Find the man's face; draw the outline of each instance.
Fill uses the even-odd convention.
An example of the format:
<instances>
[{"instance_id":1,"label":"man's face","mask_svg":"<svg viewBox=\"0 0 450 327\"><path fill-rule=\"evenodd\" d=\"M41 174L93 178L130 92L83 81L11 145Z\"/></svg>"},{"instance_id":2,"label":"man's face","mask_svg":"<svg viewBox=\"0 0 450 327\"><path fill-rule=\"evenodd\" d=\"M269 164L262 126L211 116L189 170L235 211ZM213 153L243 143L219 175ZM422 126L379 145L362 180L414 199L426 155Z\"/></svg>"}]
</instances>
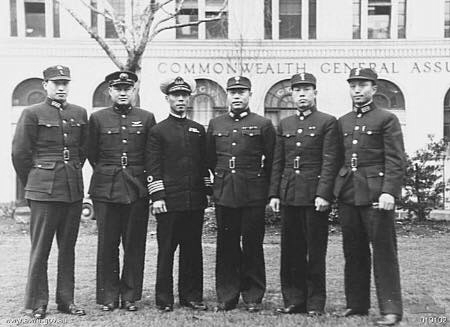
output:
<instances>
[{"instance_id":1,"label":"man's face","mask_svg":"<svg viewBox=\"0 0 450 327\"><path fill-rule=\"evenodd\" d=\"M182 115L186 112L187 107L190 95L188 92L182 91L175 91L166 95L166 99L169 104L171 112L174 114L181 116Z\"/></svg>"},{"instance_id":2,"label":"man's face","mask_svg":"<svg viewBox=\"0 0 450 327\"><path fill-rule=\"evenodd\" d=\"M51 99L56 100L63 102L67 100L68 93L69 91L69 81L67 80L49 80L43 82L43 87L46 91L47 92L47 96Z\"/></svg>"},{"instance_id":3,"label":"man's face","mask_svg":"<svg viewBox=\"0 0 450 327\"><path fill-rule=\"evenodd\" d=\"M292 98L296 105L298 110L302 111L313 106L315 102L317 91L312 84L298 84L296 85L295 85L291 88L292 92Z\"/></svg>"},{"instance_id":4,"label":"man's face","mask_svg":"<svg viewBox=\"0 0 450 327\"><path fill-rule=\"evenodd\" d=\"M369 102L373 99L373 96L376 92L377 86L370 81L364 80L349 80L350 94L352 100L355 105L363 105Z\"/></svg>"},{"instance_id":5,"label":"man's face","mask_svg":"<svg viewBox=\"0 0 450 327\"><path fill-rule=\"evenodd\" d=\"M248 107L251 95L251 91L248 89L241 88L237 88L235 89L229 89L227 92L227 101L232 111L236 112L240 112L244 110Z\"/></svg>"},{"instance_id":6,"label":"man's face","mask_svg":"<svg viewBox=\"0 0 450 327\"><path fill-rule=\"evenodd\" d=\"M124 84L120 84L109 87L109 93L112 100L114 104L121 105L130 105L134 95L134 87L130 85Z\"/></svg>"}]
</instances>

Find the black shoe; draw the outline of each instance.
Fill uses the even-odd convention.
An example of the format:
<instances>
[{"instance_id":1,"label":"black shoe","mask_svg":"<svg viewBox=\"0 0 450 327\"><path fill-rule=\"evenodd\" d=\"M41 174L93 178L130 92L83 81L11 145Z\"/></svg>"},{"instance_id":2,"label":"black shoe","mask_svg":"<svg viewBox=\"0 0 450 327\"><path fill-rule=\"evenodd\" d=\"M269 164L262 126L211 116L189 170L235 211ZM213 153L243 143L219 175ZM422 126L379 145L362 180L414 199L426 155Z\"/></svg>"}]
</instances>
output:
<instances>
[{"instance_id":1,"label":"black shoe","mask_svg":"<svg viewBox=\"0 0 450 327\"><path fill-rule=\"evenodd\" d=\"M396 314L386 314L381 317L381 319L377 320L375 324L375 325L380 326L393 326L398 324L401 320L400 316Z\"/></svg>"},{"instance_id":2,"label":"black shoe","mask_svg":"<svg viewBox=\"0 0 450 327\"><path fill-rule=\"evenodd\" d=\"M66 304L58 304L57 306L57 310L63 313L69 314L71 315L82 316L86 315L85 310L76 306L74 303L72 303L68 305Z\"/></svg>"},{"instance_id":3,"label":"black shoe","mask_svg":"<svg viewBox=\"0 0 450 327\"><path fill-rule=\"evenodd\" d=\"M261 308L261 305L258 303L248 303L246 306L247 311L249 312L256 313L254 312L259 312Z\"/></svg>"},{"instance_id":4,"label":"black shoe","mask_svg":"<svg viewBox=\"0 0 450 327\"><path fill-rule=\"evenodd\" d=\"M180 301L180 305L186 307L190 308L194 310L202 311L206 311L207 310L207 306L202 302L198 301Z\"/></svg>"},{"instance_id":5,"label":"black shoe","mask_svg":"<svg viewBox=\"0 0 450 327\"><path fill-rule=\"evenodd\" d=\"M108 303L110 304L106 304L102 306L101 310L105 312L110 312L114 311L115 307L116 309L117 307L115 303Z\"/></svg>"},{"instance_id":6,"label":"black shoe","mask_svg":"<svg viewBox=\"0 0 450 327\"><path fill-rule=\"evenodd\" d=\"M218 312L229 311L235 309L235 306L230 305L222 303L220 303L214 308L214 312Z\"/></svg>"},{"instance_id":7,"label":"black shoe","mask_svg":"<svg viewBox=\"0 0 450 327\"><path fill-rule=\"evenodd\" d=\"M46 316L46 312L47 306L45 305L43 305L37 308L32 310L31 316L36 319L44 319Z\"/></svg>"},{"instance_id":8,"label":"black shoe","mask_svg":"<svg viewBox=\"0 0 450 327\"><path fill-rule=\"evenodd\" d=\"M359 316L367 316L368 314L368 310L360 310L349 308L343 311L343 312L338 315L342 317Z\"/></svg>"},{"instance_id":9,"label":"black shoe","mask_svg":"<svg viewBox=\"0 0 450 327\"><path fill-rule=\"evenodd\" d=\"M122 301L122 305L121 308L131 312L134 312L138 310L138 308L135 303L136 302L130 301Z\"/></svg>"},{"instance_id":10,"label":"black shoe","mask_svg":"<svg viewBox=\"0 0 450 327\"><path fill-rule=\"evenodd\" d=\"M293 305L289 305L289 306L281 308L276 309L276 311L277 313L286 314L305 313L305 310L302 308L298 306Z\"/></svg>"},{"instance_id":11,"label":"black shoe","mask_svg":"<svg viewBox=\"0 0 450 327\"><path fill-rule=\"evenodd\" d=\"M171 305L161 305L157 306L157 308L159 311L164 313L165 312L169 312L173 311L173 306Z\"/></svg>"},{"instance_id":12,"label":"black shoe","mask_svg":"<svg viewBox=\"0 0 450 327\"><path fill-rule=\"evenodd\" d=\"M322 316L324 313L324 311L320 310L309 310L307 313L308 316L311 317L315 317Z\"/></svg>"}]
</instances>

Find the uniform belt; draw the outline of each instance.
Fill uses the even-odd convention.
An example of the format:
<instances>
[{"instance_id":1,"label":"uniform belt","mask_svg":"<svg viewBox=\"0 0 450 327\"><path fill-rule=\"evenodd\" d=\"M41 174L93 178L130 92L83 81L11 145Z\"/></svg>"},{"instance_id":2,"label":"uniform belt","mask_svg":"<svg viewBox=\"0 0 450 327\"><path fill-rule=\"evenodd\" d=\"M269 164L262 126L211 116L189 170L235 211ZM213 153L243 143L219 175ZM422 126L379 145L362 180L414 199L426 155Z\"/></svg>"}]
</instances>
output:
<instances>
[{"instance_id":1,"label":"uniform belt","mask_svg":"<svg viewBox=\"0 0 450 327\"><path fill-rule=\"evenodd\" d=\"M366 167L380 165L384 165L384 162L368 161L362 161L356 158L352 158L351 160L346 160L345 164L348 168L355 169L359 168L360 167Z\"/></svg>"},{"instance_id":2,"label":"uniform belt","mask_svg":"<svg viewBox=\"0 0 450 327\"><path fill-rule=\"evenodd\" d=\"M117 165L124 166L143 166L144 162L141 160L134 159L127 156L119 156L121 157L105 158L100 158L97 164Z\"/></svg>"},{"instance_id":3,"label":"uniform belt","mask_svg":"<svg viewBox=\"0 0 450 327\"><path fill-rule=\"evenodd\" d=\"M216 168L225 169L260 169L261 167L261 162L253 162L255 161L249 162L243 162L241 161L237 158L231 158L226 161L222 160L217 163Z\"/></svg>"},{"instance_id":4,"label":"uniform belt","mask_svg":"<svg viewBox=\"0 0 450 327\"><path fill-rule=\"evenodd\" d=\"M291 162L289 163L285 163L285 168L291 168L295 169L306 168L315 168L319 167L320 168L322 164L321 162L313 162L305 163L299 162L298 164L295 162Z\"/></svg>"},{"instance_id":5,"label":"uniform belt","mask_svg":"<svg viewBox=\"0 0 450 327\"><path fill-rule=\"evenodd\" d=\"M59 161L73 161L77 162L81 161L77 153L77 155L72 155L69 150L66 151L69 151L64 153L54 154L55 153L49 154L39 153L35 155L34 159L40 160Z\"/></svg>"}]
</instances>

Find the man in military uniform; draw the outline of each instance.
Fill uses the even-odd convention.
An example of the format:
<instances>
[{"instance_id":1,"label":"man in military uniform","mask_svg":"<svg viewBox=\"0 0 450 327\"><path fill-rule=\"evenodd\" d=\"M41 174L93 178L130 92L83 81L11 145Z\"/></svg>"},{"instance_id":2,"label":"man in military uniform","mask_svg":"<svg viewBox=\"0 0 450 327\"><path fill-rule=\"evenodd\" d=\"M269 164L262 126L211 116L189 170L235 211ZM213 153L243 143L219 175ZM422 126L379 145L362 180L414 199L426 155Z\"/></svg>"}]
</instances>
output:
<instances>
[{"instance_id":1,"label":"man in military uniform","mask_svg":"<svg viewBox=\"0 0 450 327\"><path fill-rule=\"evenodd\" d=\"M265 206L268 199L268 190L276 133L270 120L250 111L248 104L251 96L251 84L249 78L238 76L229 79L227 83L227 98L230 108L229 113L210 120L207 135L207 153L208 167L214 171L213 193L216 207L216 215L218 231L217 238L216 267L216 288L218 303L216 310L230 310L235 308L241 293L248 310L252 312L258 311L264 294L266 285L263 247Z\"/></svg>"},{"instance_id":2,"label":"man in military uniform","mask_svg":"<svg viewBox=\"0 0 450 327\"><path fill-rule=\"evenodd\" d=\"M405 163L403 139L400 125L396 116L387 110L377 108L372 98L377 89L377 75L372 69L351 69L348 81L354 109L339 119L339 124L342 152L342 165L336 179L334 193L339 203L339 214L342 227L345 262L345 291L347 307L342 316L367 315L370 304L371 253L369 245L372 244L375 283L380 311L382 316L377 325L394 325L402 319L402 304L394 216L395 199L401 195L401 188L404 175Z\"/></svg>"},{"instance_id":3,"label":"man in military uniform","mask_svg":"<svg viewBox=\"0 0 450 327\"><path fill-rule=\"evenodd\" d=\"M17 125L12 147L12 158L14 167L25 188L25 196L31 209L30 228L31 250L25 301L25 309L32 309L32 317L40 319L45 318L48 301L47 263L54 236L56 234L58 249L58 270L56 294L57 309L62 312L77 315L84 315L85 311L74 304L74 249L78 234L83 195L82 166L86 158L87 126L87 110L66 102L69 90L70 72L68 67L58 65L45 69L43 86L48 95L44 102L24 109Z\"/></svg>"},{"instance_id":4,"label":"man in military uniform","mask_svg":"<svg viewBox=\"0 0 450 327\"><path fill-rule=\"evenodd\" d=\"M172 311L174 299L173 292L173 268L174 252L179 244L179 278L178 287L180 304L195 310L206 310L203 300L203 269L201 241L204 211L207 204L206 195L206 188L210 183L210 178L205 159L206 146L205 141L205 130L203 126L185 117L190 94L195 90L195 83L179 77L161 83L161 90L165 95L170 107L169 117L155 126L150 133L149 150L150 154L148 162L149 182L148 187L152 203L152 208L157 220L157 232L158 250L156 288L156 305L160 311Z\"/></svg>"},{"instance_id":5,"label":"man in military uniform","mask_svg":"<svg viewBox=\"0 0 450 327\"><path fill-rule=\"evenodd\" d=\"M137 310L136 301L141 299L148 218L148 199L144 166L149 154L146 151L150 129L155 123L154 114L131 105L134 94L134 85L138 78L133 72L119 71L108 75L105 79L109 84L109 92L114 106L92 113L89 122L89 130L90 136L88 154L88 159L94 169L89 191L93 201L98 230L97 277L97 303L102 305L102 311L113 311L121 303L122 308L132 312ZM119 278L119 247L121 241L124 252L122 274Z\"/></svg>"},{"instance_id":6,"label":"man in military uniform","mask_svg":"<svg viewBox=\"0 0 450 327\"><path fill-rule=\"evenodd\" d=\"M270 193L270 205L274 212L279 212L281 202L282 224L281 247L281 286L285 306L276 311L280 313L302 313L306 312L310 315L319 315L323 314L326 299L325 264L328 234L328 215L333 195L333 186L337 171L337 121L333 116L316 110L316 79L310 72L293 75L291 81L292 97L297 107L297 113L280 121L277 138L272 171Z\"/></svg>"}]
</instances>

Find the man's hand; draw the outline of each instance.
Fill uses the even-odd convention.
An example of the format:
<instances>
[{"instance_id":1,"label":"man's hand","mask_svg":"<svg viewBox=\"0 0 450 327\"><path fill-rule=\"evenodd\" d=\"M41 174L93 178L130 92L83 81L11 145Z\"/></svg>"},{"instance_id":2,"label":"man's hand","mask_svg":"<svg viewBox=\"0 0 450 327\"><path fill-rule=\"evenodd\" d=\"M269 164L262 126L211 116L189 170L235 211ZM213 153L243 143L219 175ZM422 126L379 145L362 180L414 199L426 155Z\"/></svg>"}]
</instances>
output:
<instances>
[{"instance_id":1,"label":"man's hand","mask_svg":"<svg viewBox=\"0 0 450 327\"><path fill-rule=\"evenodd\" d=\"M165 200L158 200L154 202L152 206L152 213L153 215L167 212L167 210Z\"/></svg>"},{"instance_id":2,"label":"man's hand","mask_svg":"<svg viewBox=\"0 0 450 327\"><path fill-rule=\"evenodd\" d=\"M389 210L394 210L395 206L395 198L390 194L386 193L382 193L379 198L378 209Z\"/></svg>"},{"instance_id":3,"label":"man's hand","mask_svg":"<svg viewBox=\"0 0 450 327\"><path fill-rule=\"evenodd\" d=\"M280 210L280 199L278 198L271 198L269 205L274 212L278 213Z\"/></svg>"},{"instance_id":4,"label":"man's hand","mask_svg":"<svg viewBox=\"0 0 450 327\"><path fill-rule=\"evenodd\" d=\"M330 207L330 202L320 197L316 197L315 200L315 207L316 211L323 212L329 209Z\"/></svg>"}]
</instances>

